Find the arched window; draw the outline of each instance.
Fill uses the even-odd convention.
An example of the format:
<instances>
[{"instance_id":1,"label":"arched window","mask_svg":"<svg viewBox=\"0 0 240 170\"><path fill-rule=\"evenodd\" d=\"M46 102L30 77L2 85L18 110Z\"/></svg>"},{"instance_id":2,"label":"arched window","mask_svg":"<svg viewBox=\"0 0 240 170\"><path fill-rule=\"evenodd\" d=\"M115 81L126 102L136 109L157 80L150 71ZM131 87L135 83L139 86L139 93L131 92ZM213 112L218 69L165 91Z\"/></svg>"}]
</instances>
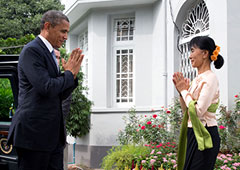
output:
<instances>
[{"instance_id":1,"label":"arched window","mask_svg":"<svg viewBox=\"0 0 240 170\"><path fill-rule=\"evenodd\" d=\"M189 59L190 52L189 43L192 38L197 35L209 35L209 15L207 7L204 1L202 0L189 11L184 22L182 26L182 30L180 40L180 48L182 52L181 56L180 69L180 70L183 74L183 75L191 80L196 77L197 73L197 69L192 68L191 63Z\"/></svg>"}]
</instances>

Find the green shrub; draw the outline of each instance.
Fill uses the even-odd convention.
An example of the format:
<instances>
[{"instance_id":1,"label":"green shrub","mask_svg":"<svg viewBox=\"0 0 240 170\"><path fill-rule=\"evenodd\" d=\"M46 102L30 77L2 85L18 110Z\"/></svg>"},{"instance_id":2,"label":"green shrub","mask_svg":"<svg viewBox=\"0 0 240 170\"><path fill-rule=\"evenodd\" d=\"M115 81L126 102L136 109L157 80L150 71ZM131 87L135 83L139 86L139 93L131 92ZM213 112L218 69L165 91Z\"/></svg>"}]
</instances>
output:
<instances>
[{"instance_id":1,"label":"green shrub","mask_svg":"<svg viewBox=\"0 0 240 170\"><path fill-rule=\"evenodd\" d=\"M134 144L148 144L153 143L158 144L162 143L173 142L177 143L178 139L179 130L182 117L179 100L175 99L173 105L168 109L162 108L158 111L151 110L153 111L150 114L142 115L137 115L135 109L133 108L129 110L128 115L123 117L124 123L125 121L125 126L124 130L119 132L117 139L121 145Z\"/></svg>"},{"instance_id":2,"label":"green shrub","mask_svg":"<svg viewBox=\"0 0 240 170\"><path fill-rule=\"evenodd\" d=\"M221 143L220 150L222 153L229 152L234 152L236 153L240 152L240 96L236 94L235 99L235 103L234 110L227 110L227 107L222 105L220 107L219 117L218 121L220 138L221 138Z\"/></svg>"},{"instance_id":3,"label":"green shrub","mask_svg":"<svg viewBox=\"0 0 240 170\"><path fill-rule=\"evenodd\" d=\"M10 82L8 79L0 79L0 97L1 95L0 100L0 119L4 119L9 118L9 107L10 109L12 102L13 104L13 95Z\"/></svg>"},{"instance_id":4,"label":"green shrub","mask_svg":"<svg viewBox=\"0 0 240 170\"><path fill-rule=\"evenodd\" d=\"M86 96L88 88L83 85L84 75L81 69L77 76L79 81L78 82L79 84L77 88L73 91L72 96L72 100L70 110L70 112L66 119L66 126L68 134L69 134L74 137L81 137L89 133L89 131L91 127L90 117L91 111L91 107L93 104ZM67 61L69 54L67 54L66 49L62 48L60 48L60 53L62 58L63 58Z\"/></svg>"},{"instance_id":5,"label":"green shrub","mask_svg":"<svg viewBox=\"0 0 240 170\"><path fill-rule=\"evenodd\" d=\"M22 36L22 37L18 39L9 37L10 38L4 39L0 39L0 54L20 54L21 51L24 45L26 45L26 44L36 38L35 37L33 34L28 34L24 36ZM1 49L1 47L7 47L9 48L5 48ZM14 47L16 48L11 48Z\"/></svg>"},{"instance_id":6,"label":"green shrub","mask_svg":"<svg viewBox=\"0 0 240 170\"><path fill-rule=\"evenodd\" d=\"M142 146L130 145L124 145L122 146L114 146L109 152L108 150L108 155L103 159L102 168L105 170L124 170L125 168L126 167L131 168L133 164L135 164L140 157L144 157L151 152L151 149L147 147Z\"/></svg>"}]
</instances>

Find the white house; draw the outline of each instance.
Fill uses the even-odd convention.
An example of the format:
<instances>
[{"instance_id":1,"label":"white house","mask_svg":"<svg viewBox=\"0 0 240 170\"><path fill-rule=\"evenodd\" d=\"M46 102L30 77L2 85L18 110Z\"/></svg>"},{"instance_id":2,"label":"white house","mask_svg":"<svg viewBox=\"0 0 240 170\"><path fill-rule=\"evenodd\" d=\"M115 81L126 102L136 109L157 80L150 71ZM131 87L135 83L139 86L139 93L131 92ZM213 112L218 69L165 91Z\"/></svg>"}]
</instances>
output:
<instances>
[{"instance_id":1,"label":"white house","mask_svg":"<svg viewBox=\"0 0 240 170\"><path fill-rule=\"evenodd\" d=\"M98 168L102 158L108 149L113 145L117 145L116 139L119 129L123 128L122 116L134 105L138 113L145 113L149 112L153 109L157 110L163 106L167 107L177 95L172 82L172 76L175 71L182 71L186 77L193 78L197 73L192 68L188 59L189 53L188 43L193 36L198 35L207 35L212 37L221 48L221 53L225 60L224 66L219 70L212 69L216 72L220 83L221 97L221 103L230 107L232 107L235 94L239 93L240 89L240 76L236 76L240 71L240 57L238 53L240 42L240 14L239 10L240 4L240 0L65 0L66 7L65 14L69 17L71 26L66 46L69 52L78 46L84 50L85 57L83 65L83 70L86 77L86 83L89 88L89 99L95 103L92 108L91 121L92 126L89 134L83 138L76 140L76 163L83 163L94 168Z\"/></svg>"}]
</instances>

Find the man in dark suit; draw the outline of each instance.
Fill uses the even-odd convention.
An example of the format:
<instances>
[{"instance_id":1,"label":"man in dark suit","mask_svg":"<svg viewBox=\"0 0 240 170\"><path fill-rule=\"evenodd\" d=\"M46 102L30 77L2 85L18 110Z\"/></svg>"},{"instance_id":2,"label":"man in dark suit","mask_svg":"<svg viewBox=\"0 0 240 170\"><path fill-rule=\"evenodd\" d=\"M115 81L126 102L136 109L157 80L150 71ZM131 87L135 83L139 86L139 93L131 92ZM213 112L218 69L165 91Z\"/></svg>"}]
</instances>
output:
<instances>
[{"instance_id":1,"label":"man in dark suit","mask_svg":"<svg viewBox=\"0 0 240 170\"><path fill-rule=\"evenodd\" d=\"M78 82L76 76L80 69L81 63L83 59L82 51L78 48L72 52L68 61L62 60L62 65L64 69L64 73L60 73L56 59L56 58L53 52L54 48L59 48L67 38L67 35L69 31L69 20L62 12L51 10L44 14L41 21L41 33L36 39L26 45L21 52L18 65L19 83L19 92L18 107L12 121L9 131L8 141L16 147L18 155L18 164L19 170L63 170L63 152L66 136L64 132L64 123L62 111L62 101L68 97L77 86Z\"/></svg>"}]
</instances>

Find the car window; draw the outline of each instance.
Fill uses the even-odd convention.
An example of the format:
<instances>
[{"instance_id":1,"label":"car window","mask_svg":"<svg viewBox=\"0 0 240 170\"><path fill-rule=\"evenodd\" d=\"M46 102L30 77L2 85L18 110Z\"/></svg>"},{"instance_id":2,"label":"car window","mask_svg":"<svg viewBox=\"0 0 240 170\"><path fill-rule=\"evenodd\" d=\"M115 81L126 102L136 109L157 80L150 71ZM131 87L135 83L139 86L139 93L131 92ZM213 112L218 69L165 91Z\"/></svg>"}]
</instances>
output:
<instances>
[{"instance_id":1,"label":"car window","mask_svg":"<svg viewBox=\"0 0 240 170\"><path fill-rule=\"evenodd\" d=\"M0 121L7 121L12 118L13 115L15 110L14 105L14 100L13 93L10 80L9 78L0 78Z\"/></svg>"}]
</instances>

